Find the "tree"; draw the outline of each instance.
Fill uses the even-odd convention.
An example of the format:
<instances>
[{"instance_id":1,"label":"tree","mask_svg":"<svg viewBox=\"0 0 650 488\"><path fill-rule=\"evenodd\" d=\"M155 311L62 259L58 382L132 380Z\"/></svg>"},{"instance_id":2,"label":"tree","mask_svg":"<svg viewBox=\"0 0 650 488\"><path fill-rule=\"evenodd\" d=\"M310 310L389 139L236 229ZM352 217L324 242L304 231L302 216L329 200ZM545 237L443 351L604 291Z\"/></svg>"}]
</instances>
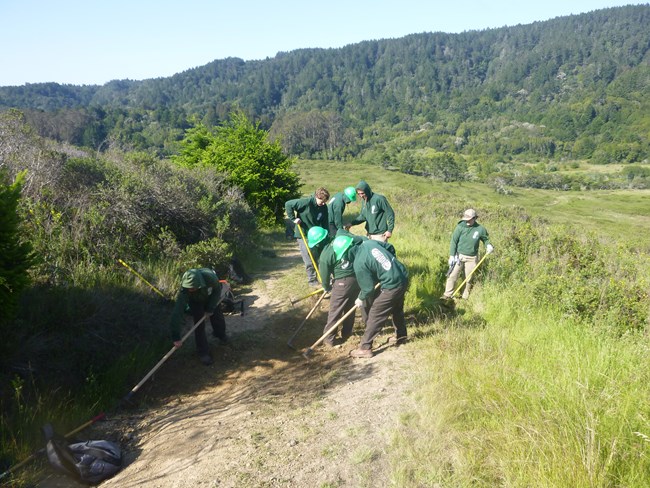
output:
<instances>
[{"instance_id":1,"label":"tree","mask_svg":"<svg viewBox=\"0 0 650 488\"><path fill-rule=\"evenodd\" d=\"M284 154L279 141L270 142L268 132L260 129L258 124L251 122L241 110L230 114L230 120L218 127L212 132L201 124L187 131L185 139L181 143L180 155L172 159L179 164L191 167L198 165L210 166L226 174L229 182L242 189L247 201L256 211L262 224L281 223L284 216L284 202L299 195L299 176L290 170L293 160Z\"/></svg>"},{"instance_id":2,"label":"tree","mask_svg":"<svg viewBox=\"0 0 650 488\"><path fill-rule=\"evenodd\" d=\"M20 293L29 283L28 271L33 261L31 245L23 240L20 227L21 223L17 210L25 172L19 174L13 184L6 184L1 181L8 179L4 173L0 173L0 325L4 326L14 315ZM6 341L9 332L2 329L2 334Z\"/></svg>"}]
</instances>

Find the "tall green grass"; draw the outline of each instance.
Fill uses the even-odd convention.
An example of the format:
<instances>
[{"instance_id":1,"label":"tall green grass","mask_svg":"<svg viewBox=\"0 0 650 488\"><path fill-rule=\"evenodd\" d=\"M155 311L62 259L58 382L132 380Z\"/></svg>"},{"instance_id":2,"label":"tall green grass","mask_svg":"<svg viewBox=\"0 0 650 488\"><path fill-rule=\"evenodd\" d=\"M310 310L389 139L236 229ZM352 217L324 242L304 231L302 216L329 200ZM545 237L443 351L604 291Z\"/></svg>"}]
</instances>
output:
<instances>
[{"instance_id":1,"label":"tall green grass","mask_svg":"<svg viewBox=\"0 0 650 488\"><path fill-rule=\"evenodd\" d=\"M396 434L393 448L400 458L395 467L394 484L400 486L511 486L591 487L596 486L648 486L650 482L650 403L650 371L647 342L630 337L623 339L605 335L565 317L551 307L538 308L527 305L517 290L485 287L474 301L474 310L447 322L443 333L430 336L423 344L416 384L422 385L418 392L418 409L403 421L403 429ZM483 327L474 328L472 316L481 314Z\"/></svg>"}]
</instances>

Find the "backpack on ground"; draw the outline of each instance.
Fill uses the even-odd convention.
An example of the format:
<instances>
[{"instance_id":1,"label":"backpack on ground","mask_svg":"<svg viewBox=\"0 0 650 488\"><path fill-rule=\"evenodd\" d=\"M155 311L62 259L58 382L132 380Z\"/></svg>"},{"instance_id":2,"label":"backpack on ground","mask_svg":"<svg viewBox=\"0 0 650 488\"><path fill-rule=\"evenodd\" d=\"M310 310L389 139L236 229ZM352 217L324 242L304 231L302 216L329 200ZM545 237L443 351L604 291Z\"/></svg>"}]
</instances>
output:
<instances>
[{"instance_id":1,"label":"backpack on ground","mask_svg":"<svg viewBox=\"0 0 650 488\"><path fill-rule=\"evenodd\" d=\"M225 280L220 280L221 286L221 299L220 306L222 313L227 314L237 314L244 315L244 300L236 298L229 283Z\"/></svg>"},{"instance_id":2,"label":"backpack on ground","mask_svg":"<svg viewBox=\"0 0 650 488\"><path fill-rule=\"evenodd\" d=\"M55 434L51 425L47 424L42 428L46 441L46 452L48 460L55 469L74 478L78 481L88 484L96 484L115 475L122 468L122 454L119 445L113 442L104 440L92 440L70 444L62 437Z\"/></svg>"}]
</instances>

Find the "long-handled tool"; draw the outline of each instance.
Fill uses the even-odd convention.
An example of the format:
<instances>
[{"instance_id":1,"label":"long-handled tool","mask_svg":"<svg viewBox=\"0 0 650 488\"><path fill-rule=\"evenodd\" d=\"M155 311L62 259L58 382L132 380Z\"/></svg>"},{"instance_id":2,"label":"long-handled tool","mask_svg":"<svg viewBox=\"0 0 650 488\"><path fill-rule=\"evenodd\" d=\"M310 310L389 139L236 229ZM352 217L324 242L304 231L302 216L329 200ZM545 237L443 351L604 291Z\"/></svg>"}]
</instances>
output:
<instances>
[{"instance_id":1,"label":"long-handled tool","mask_svg":"<svg viewBox=\"0 0 650 488\"><path fill-rule=\"evenodd\" d=\"M46 448L42 448L37 451L31 454L29 457L0 474L0 480L22 467L37 457L37 456L46 452ZM102 412L98 415L75 429L67 433L64 437L67 439L73 436L101 419L105 418L105 413Z\"/></svg>"},{"instance_id":2,"label":"long-handled tool","mask_svg":"<svg viewBox=\"0 0 650 488\"><path fill-rule=\"evenodd\" d=\"M123 402L129 402L131 398L139 389L164 363L178 348L177 346L173 346L159 361L143 378L138 384L134 386L132 390L123 398ZM204 316L193 325L190 329L180 340L181 344L193 333L195 329L205 321L208 315L204 313ZM219 299L216 305L219 306L219 305L223 298L223 297Z\"/></svg>"},{"instance_id":3,"label":"long-handled tool","mask_svg":"<svg viewBox=\"0 0 650 488\"><path fill-rule=\"evenodd\" d=\"M327 293L323 293L319 298L316 303L309 312L305 318L288 341L287 344L290 348L295 349L292 343L293 340L297 335L307 321L318 307L323 300Z\"/></svg>"},{"instance_id":4,"label":"long-handled tool","mask_svg":"<svg viewBox=\"0 0 650 488\"><path fill-rule=\"evenodd\" d=\"M313 344L304 351L302 355L307 359L309 359L309 356L313 353L313 349L322 343L333 331L337 330L338 326L347 318L354 313L357 307L355 306L349 310L333 325ZM375 290L379 288L380 284L381 283L377 283L374 288Z\"/></svg>"},{"instance_id":5,"label":"long-handled tool","mask_svg":"<svg viewBox=\"0 0 650 488\"><path fill-rule=\"evenodd\" d=\"M316 264L313 256L311 252L307 241L305 237L304 233L300 224L297 224L297 226L301 235L302 239L307 250L318 278L318 282L322 283L322 279L320 275L318 266Z\"/></svg>"},{"instance_id":6,"label":"long-handled tool","mask_svg":"<svg viewBox=\"0 0 650 488\"><path fill-rule=\"evenodd\" d=\"M488 253L486 253L477 264L474 268L465 278L461 283L454 291L452 295L453 299L463 286L469 279L479 267L488 255Z\"/></svg>"},{"instance_id":7,"label":"long-handled tool","mask_svg":"<svg viewBox=\"0 0 650 488\"><path fill-rule=\"evenodd\" d=\"M309 293L308 294L301 297L302 298L294 299L290 298L290 302L293 307L296 303L297 303L307 298L322 292L324 292L324 287Z\"/></svg>"},{"instance_id":8,"label":"long-handled tool","mask_svg":"<svg viewBox=\"0 0 650 488\"><path fill-rule=\"evenodd\" d=\"M164 299L169 301L169 298L167 297L158 289L148 281L140 274L137 272L125 262L120 259L116 260L123 266L130 271L148 285L150 288Z\"/></svg>"}]
</instances>

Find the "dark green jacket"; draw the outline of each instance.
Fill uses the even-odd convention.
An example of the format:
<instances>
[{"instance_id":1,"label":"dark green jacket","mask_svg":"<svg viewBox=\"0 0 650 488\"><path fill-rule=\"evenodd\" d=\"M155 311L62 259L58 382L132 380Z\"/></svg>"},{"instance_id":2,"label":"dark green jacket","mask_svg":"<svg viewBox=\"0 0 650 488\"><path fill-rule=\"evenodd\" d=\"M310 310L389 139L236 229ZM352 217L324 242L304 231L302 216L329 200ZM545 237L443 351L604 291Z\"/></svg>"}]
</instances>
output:
<instances>
[{"instance_id":1,"label":"dark green jacket","mask_svg":"<svg viewBox=\"0 0 650 488\"><path fill-rule=\"evenodd\" d=\"M332 197L328 203L329 224L338 230L343 228L343 215L347 204L351 203L350 199L342 192L338 192Z\"/></svg>"},{"instance_id":2,"label":"dark green jacket","mask_svg":"<svg viewBox=\"0 0 650 488\"><path fill-rule=\"evenodd\" d=\"M345 235L353 238L353 244L349 247L338 262L330 241L320 254L319 265L319 272L323 281L323 288L327 291L331 291L330 276L335 280L340 279L354 275L353 263L355 254L359 244L369 239L365 237L353 234L341 228L336 234L336 236Z\"/></svg>"},{"instance_id":3,"label":"dark green jacket","mask_svg":"<svg viewBox=\"0 0 650 488\"><path fill-rule=\"evenodd\" d=\"M373 293L374 286L379 282L382 289L393 289L404 286L408 283L408 272L406 268L395 256L393 246L389 244L372 240L368 240L359 245L354 260L354 271L359 285L361 289L359 299L364 299Z\"/></svg>"},{"instance_id":4,"label":"dark green jacket","mask_svg":"<svg viewBox=\"0 0 650 488\"><path fill-rule=\"evenodd\" d=\"M365 222L365 226L367 233L373 235L378 234L382 234L387 231L393 232L395 220L394 211L384 196L379 194L373 193L369 185L362 179L356 187L356 189L364 191L369 200L366 201L361 198L362 207L360 213L350 224L355 225Z\"/></svg>"},{"instance_id":5,"label":"dark green jacket","mask_svg":"<svg viewBox=\"0 0 650 488\"><path fill-rule=\"evenodd\" d=\"M461 254L469 256L477 256L480 242L482 241L486 247L490 243L488 232L484 227L476 222L472 225L468 226L466 221L462 220L458 223L452 234L450 245L450 256Z\"/></svg>"},{"instance_id":6,"label":"dark green jacket","mask_svg":"<svg viewBox=\"0 0 650 488\"><path fill-rule=\"evenodd\" d=\"M185 321L185 312L190 303L203 303L206 313L213 313L218 304L221 293L221 285L218 277L212 269L206 268L199 269L190 269L182 276L182 285L178 293L172 315L170 325L172 338L173 342L181 339L181 331ZM189 288L196 288L196 291L190 293Z\"/></svg>"},{"instance_id":7,"label":"dark green jacket","mask_svg":"<svg viewBox=\"0 0 650 488\"><path fill-rule=\"evenodd\" d=\"M297 218L301 218L301 225L306 239L308 230L312 227L319 226L327 229L329 221L327 205L317 206L315 194L311 196L303 198L290 200L285 203L285 210L288 217L292 221ZM294 226L294 238L301 238L300 232L296 226Z\"/></svg>"}]
</instances>

